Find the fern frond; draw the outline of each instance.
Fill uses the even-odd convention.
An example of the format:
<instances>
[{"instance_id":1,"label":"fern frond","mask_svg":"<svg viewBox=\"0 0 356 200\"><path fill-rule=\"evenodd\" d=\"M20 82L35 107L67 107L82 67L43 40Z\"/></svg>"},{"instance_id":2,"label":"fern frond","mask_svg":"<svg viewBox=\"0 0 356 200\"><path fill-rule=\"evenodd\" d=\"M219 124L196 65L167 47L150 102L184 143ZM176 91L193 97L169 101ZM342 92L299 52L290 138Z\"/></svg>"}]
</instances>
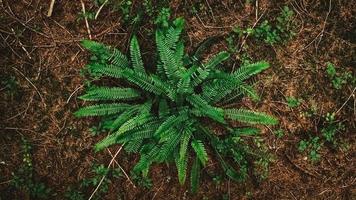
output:
<instances>
[{"instance_id":1,"label":"fern frond","mask_svg":"<svg viewBox=\"0 0 356 200\"><path fill-rule=\"evenodd\" d=\"M177 63L173 52L170 47L167 43L163 34L161 31L156 31L156 41L157 47L159 54L160 60L162 61L164 70L167 77L170 81L170 82L174 83L177 78L177 73L179 69L179 67Z\"/></svg>"},{"instance_id":2,"label":"fern frond","mask_svg":"<svg viewBox=\"0 0 356 200\"><path fill-rule=\"evenodd\" d=\"M268 68L269 68L269 63L265 62L256 62L258 63L251 64L244 66L243 66L236 70L237 71L233 73L234 78L238 81L241 82L249 78L254 75L255 75Z\"/></svg>"},{"instance_id":3,"label":"fern frond","mask_svg":"<svg viewBox=\"0 0 356 200\"><path fill-rule=\"evenodd\" d=\"M223 51L221 52L220 52L214 56L205 64L203 64L205 70L206 69L212 70L214 69L220 64L226 60L230 57L230 54L228 52L224 51Z\"/></svg>"},{"instance_id":4,"label":"fern frond","mask_svg":"<svg viewBox=\"0 0 356 200\"><path fill-rule=\"evenodd\" d=\"M110 126L110 131L114 131L118 128L124 123L135 116L136 116L139 111L140 107L140 106L135 105L128 109L116 118Z\"/></svg>"},{"instance_id":5,"label":"fern frond","mask_svg":"<svg viewBox=\"0 0 356 200\"><path fill-rule=\"evenodd\" d=\"M123 70L124 69L116 67L113 65L103 65L105 66L100 65L99 66L95 66L95 68L92 67L92 70L95 70L95 72L101 75L103 75L115 78L122 78L122 74Z\"/></svg>"},{"instance_id":6,"label":"fern frond","mask_svg":"<svg viewBox=\"0 0 356 200\"><path fill-rule=\"evenodd\" d=\"M228 95L235 89L239 86L238 85L236 82L229 79L216 79L218 80L211 81L203 85L203 90L202 94L203 98L207 100L209 102L214 103L218 102L222 99Z\"/></svg>"},{"instance_id":7,"label":"fern frond","mask_svg":"<svg viewBox=\"0 0 356 200\"><path fill-rule=\"evenodd\" d=\"M176 45L178 42L182 31L184 27L184 19L182 18L178 18L173 22L175 26L176 27L171 27L169 28L165 37L165 42L167 43L168 47L173 48L171 49L176 49Z\"/></svg>"},{"instance_id":8,"label":"fern frond","mask_svg":"<svg viewBox=\"0 0 356 200\"><path fill-rule=\"evenodd\" d=\"M138 86L142 89L147 91L158 95L162 94L167 90L164 86L158 79L154 79L150 76L137 72L135 72L131 70L124 70L122 73L122 74L125 78L125 79Z\"/></svg>"},{"instance_id":9,"label":"fern frond","mask_svg":"<svg viewBox=\"0 0 356 200\"><path fill-rule=\"evenodd\" d=\"M193 73L191 78L193 83L193 87L200 85L206 78L208 78L210 71L210 69L204 69L200 67L198 67Z\"/></svg>"},{"instance_id":10,"label":"fern frond","mask_svg":"<svg viewBox=\"0 0 356 200\"><path fill-rule=\"evenodd\" d=\"M118 134L119 135L131 130L144 124L154 120L156 118L151 115L146 113L141 113L141 114L137 116L132 118L121 125L119 129L117 130L116 134Z\"/></svg>"},{"instance_id":11,"label":"fern frond","mask_svg":"<svg viewBox=\"0 0 356 200\"><path fill-rule=\"evenodd\" d=\"M79 98L83 100L93 101L106 100L129 100L133 99L138 98L140 97L140 93L135 90L131 88L122 88L114 87L110 88L106 87L100 87L92 89L88 90L85 95L80 96Z\"/></svg>"},{"instance_id":12,"label":"fern frond","mask_svg":"<svg viewBox=\"0 0 356 200\"><path fill-rule=\"evenodd\" d=\"M198 140L192 140L191 145L192 146L194 151L195 151L196 155L199 159L203 166L205 166L208 159L208 156L206 150L202 141Z\"/></svg>"},{"instance_id":13,"label":"fern frond","mask_svg":"<svg viewBox=\"0 0 356 200\"><path fill-rule=\"evenodd\" d=\"M183 42L178 42L175 49L174 56L175 59L178 66L183 66L184 49L184 45Z\"/></svg>"},{"instance_id":14,"label":"fern frond","mask_svg":"<svg viewBox=\"0 0 356 200\"><path fill-rule=\"evenodd\" d=\"M239 89L242 93L243 94L249 96L252 100L257 101L261 100L260 99L260 96L258 95L256 91L252 86L245 84L241 84L237 87L239 87Z\"/></svg>"},{"instance_id":15,"label":"fern frond","mask_svg":"<svg viewBox=\"0 0 356 200\"><path fill-rule=\"evenodd\" d=\"M114 133L109 135L105 138L96 144L94 148L96 152L97 151L103 150L103 149L115 144L119 143L123 144L124 143L129 142L132 140L141 140L145 138L147 138L153 135L155 129L152 128L157 128L158 124L159 123L154 121L146 123L147 126L143 126L141 120L140 124L138 121L135 125L137 126L131 125L135 127L129 130L128 129L128 133L122 134L122 132L117 131ZM150 125L150 128L146 127Z\"/></svg>"},{"instance_id":16,"label":"fern frond","mask_svg":"<svg viewBox=\"0 0 356 200\"><path fill-rule=\"evenodd\" d=\"M126 143L124 147L126 152L133 153L139 152L138 151L141 146L143 142L144 141L140 139L136 139L134 140L129 141L131 142Z\"/></svg>"},{"instance_id":17,"label":"fern frond","mask_svg":"<svg viewBox=\"0 0 356 200\"><path fill-rule=\"evenodd\" d=\"M175 115L170 116L166 118L166 119L156 131L155 134L156 136L160 136L163 132L165 132L171 128L172 127L177 126L175 125L179 124L188 119L188 117L186 113L184 113L182 114L177 116Z\"/></svg>"},{"instance_id":18,"label":"fern frond","mask_svg":"<svg viewBox=\"0 0 356 200\"><path fill-rule=\"evenodd\" d=\"M266 114L252 111L243 109L225 109L224 111L227 118L251 124L257 124L274 125L278 123L278 120L273 117Z\"/></svg>"},{"instance_id":19,"label":"fern frond","mask_svg":"<svg viewBox=\"0 0 356 200\"><path fill-rule=\"evenodd\" d=\"M166 117L169 113L170 111L167 101L165 99L161 99L159 102L159 104L158 113L160 118Z\"/></svg>"},{"instance_id":20,"label":"fern frond","mask_svg":"<svg viewBox=\"0 0 356 200\"><path fill-rule=\"evenodd\" d=\"M145 73L144 65L142 59L140 50L138 41L136 36L133 36L131 40L130 46L130 50L131 60L134 71L142 73Z\"/></svg>"},{"instance_id":21,"label":"fern frond","mask_svg":"<svg viewBox=\"0 0 356 200\"><path fill-rule=\"evenodd\" d=\"M173 151L177 146L179 143L181 137L180 130L179 132L177 131L176 133L172 133L170 136L169 140L168 140L162 144L162 145L157 156L157 161L162 162L166 160L167 160L168 157L171 156L171 155Z\"/></svg>"},{"instance_id":22,"label":"fern frond","mask_svg":"<svg viewBox=\"0 0 356 200\"><path fill-rule=\"evenodd\" d=\"M156 145L149 149L147 153L141 151L141 157L140 159L135 166L133 170L134 172L138 172L147 171L159 153L161 147Z\"/></svg>"},{"instance_id":23,"label":"fern frond","mask_svg":"<svg viewBox=\"0 0 356 200\"><path fill-rule=\"evenodd\" d=\"M114 103L110 104L101 104L89 106L81 108L73 114L77 117L94 116L103 116L107 115L116 114L124 111L130 107L131 107L131 105L122 103Z\"/></svg>"},{"instance_id":24,"label":"fern frond","mask_svg":"<svg viewBox=\"0 0 356 200\"><path fill-rule=\"evenodd\" d=\"M123 68L128 68L129 66L129 62L126 56L119 51L118 49L114 48L112 48L111 51L111 55L109 59L109 62L116 67Z\"/></svg>"},{"instance_id":25,"label":"fern frond","mask_svg":"<svg viewBox=\"0 0 356 200\"><path fill-rule=\"evenodd\" d=\"M98 56L102 56L103 55L108 57L109 55L109 48L103 44L95 41L89 40L82 40L81 42L81 46L88 50L92 53Z\"/></svg>"},{"instance_id":26,"label":"fern frond","mask_svg":"<svg viewBox=\"0 0 356 200\"><path fill-rule=\"evenodd\" d=\"M113 134L109 135L99 142L95 144L94 148L95 152L101 151L102 150L108 147L117 143L117 135Z\"/></svg>"},{"instance_id":27,"label":"fern frond","mask_svg":"<svg viewBox=\"0 0 356 200\"><path fill-rule=\"evenodd\" d=\"M182 133L181 143L180 145L178 162L177 163L177 167L179 182L182 186L185 183L187 166L188 157L187 153L188 145L189 142L193 131L188 124L184 129Z\"/></svg>"},{"instance_id":28,"label":"fern frond","mask_svg":"<svg viewBox=\"0 0 356 200\"><path fill-rule=\"evenodd\" d=\"M191 104L203 114L208 117L217 121L221 123L225 123L224 117L223 110L219 108L216 108L210 105L203 99L198 95L194 94L195 95L188 96L187 99Z\"/></svg>"},{"instance_id":29,"label":"fern frond","mask_svg":"<svg viewBox=\"0 0 356 200\"><path fill-rule=\"evenodd\" d=\"M198 189L199 185L200 173L201 168L199 159L197 156L194 161L192 166L190 179L191 183L191 189L193 193L196 193Z\"/></svg>"}]
</instances>

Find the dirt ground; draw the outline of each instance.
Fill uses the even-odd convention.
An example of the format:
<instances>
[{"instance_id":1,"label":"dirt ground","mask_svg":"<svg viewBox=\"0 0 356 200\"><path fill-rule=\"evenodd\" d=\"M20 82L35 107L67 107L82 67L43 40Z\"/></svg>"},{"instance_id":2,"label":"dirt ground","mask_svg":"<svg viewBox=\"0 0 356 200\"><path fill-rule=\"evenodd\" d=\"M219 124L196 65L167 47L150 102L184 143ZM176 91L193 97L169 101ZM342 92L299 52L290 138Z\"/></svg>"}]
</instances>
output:
<instances>
[{"instance_id":1,"label":"dirt ground","mask_svg":"<svg viewBox=\"0 0 356 200\"><path fill-rule=\"evenodd\" d=\"M218 185L209 171L220 170L216 160L211 160L207 168L203 170L200 189L196 195L189 192L189 182L184 186L179 186L174 165L155 165L150 173L153 185L150 189L132 185L127 178L112 179L108 191L100 199L356 199L356 163L355 150L356 116L354 86L348 84L339 91L333 88L325 72L327 62L331 62L341 70L349 70L355 77L356 71L356 14L355 1L343 0L306 0L294 1L260 0L246 5L243 0L203 1L175 1L170 2L173 17L182 16L186 19L186 46L189 50L208 37L229 34L234 26L251 27L256 23L256 15L272 21L284 5L289 6L295 13L293 19L296 31L296 35L286 43L278 45L268 45L260 41L247 38L246 43L248 47L246 51L253 60L265 60L272 64L270 68L257 77L257 88L262 100L256 103L247 99L242 103L247 107L272 114L280 120L280 124L273 129L283 129L286 135L277 138L270 129L265 128L261 137L273 158L267 177L262 180L249 179L243 183L237 183L224 178ZM88 129L95 124L95 119L77 119L71 114L84 104L75 98L83 92L84 78L79 74L87 61L88 53L79 45L79 41L90 37L84 20L78 20L78 15L82 10L81 1L57 0L51 17L46 17L50 1L38 0L0 0L0 80L0 200L31 199L29 195L10 184L16 171L22 163L23 151L21 144L22 138L26 138L32 145L31 155L33 160L34 180L42 182L51 189L50 199L66 199L65 194L69 187L77 185L83 179L92 176L91 167L95 163L107 165L113 157L106 151L95 153L92 147L101 137L92 135ZM121 13L105 6L96 20L89 20L90 35L93 39L127 51L127 43L134 31L132 27L123 24ZM320 161L314 164L303 154L298 151L298 142L306 138L308 133L320 134L324 114L337 111L336 119L345 125L345 129L337 137L347 148L334 148L326 144L320 150ZM153 35L147 33L153 30L152 24L144 22L135 31L139 38L145 61L149 62L155 49ZM128 173L138 159L138 155L127 155L123 150L116 160ZM285 100L289 96L299 97L303 99L300 106L293 108L288 107ZM194 15L188 11L193 2L200 2L206 9ZM11 77L17 82L16 88L9 92L4 82ZM95 11L99 8L92 1L83 1L87 10ZM307 117L302 114L308 111L314 106L318 108L314 117ZM227 49L226 43L221 42L210 51ZM91 187L83 192L87 199L95 188ZM111 152L116 152L118 145L111 148ZM236 56L236 64L240 62Z\"/></svg>"}]
</instances>

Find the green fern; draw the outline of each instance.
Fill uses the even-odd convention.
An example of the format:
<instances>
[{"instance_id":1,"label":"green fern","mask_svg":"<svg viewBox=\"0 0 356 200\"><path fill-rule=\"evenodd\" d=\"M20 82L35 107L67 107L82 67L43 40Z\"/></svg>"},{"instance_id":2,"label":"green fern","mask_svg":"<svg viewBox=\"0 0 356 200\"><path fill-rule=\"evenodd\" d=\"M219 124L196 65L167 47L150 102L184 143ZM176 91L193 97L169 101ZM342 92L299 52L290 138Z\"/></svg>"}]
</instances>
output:
<instances>
[{"instance_id":1,"label":"green fern","mask_svg":"<svg viewBox=\"0 0 356 200\"><path fill-rule=\"evenodd\" d=\"M183 30L184 19L178 18L171 23L170 27L156 31L156 43L158 51L158 58L155 72L146 70L142 58L138 40L135 35L131 38L129 59L117 49L92 41L85 40L81 44L93 54L87 67L90 76L97 77L111 77L120 80L120 86L124 83L125 87L93 87L80 97L84 100L103 103L84 107L75 112L76 117L101 116L110 131L107 136L95 145L95 150L99 151L116 144L125 144L125 151L140 153L140 159L133 170L146 176L152 163L176 162L179 184L185 183L189 160L193 157L193 163L190 176L192 191L196 191L198 186L201 167L206 165L209 158L207 149L212 148L215 156L220 160L222 167L230 178L238 180L242 177L241 172L245 172L245 162L242 158L247 155L241 145L235 145L232 138L242 137L247 135L253 136L259 132L254 129L246 127L242 129L231 128L229 124L232 119L246 124L257 124L274 125L278 121L269 115L240 108L226 109L216 106L226 102L230 102L244 95L257 99L258 95L254 89L244 81L269 67L268 63L262 62L240 67L234 73L226 73L222 64L231 56L226 52L220 52L203 63L199 59L202 54L203 47L199 48L191 57L184 53L184 43L180 36ZM227 133L223 136L218 136L205 125L210 121L215 121ZM241 167L237 170L225 160L224 157L232 157L236 164Z\"/></svg>"}]
</instances>

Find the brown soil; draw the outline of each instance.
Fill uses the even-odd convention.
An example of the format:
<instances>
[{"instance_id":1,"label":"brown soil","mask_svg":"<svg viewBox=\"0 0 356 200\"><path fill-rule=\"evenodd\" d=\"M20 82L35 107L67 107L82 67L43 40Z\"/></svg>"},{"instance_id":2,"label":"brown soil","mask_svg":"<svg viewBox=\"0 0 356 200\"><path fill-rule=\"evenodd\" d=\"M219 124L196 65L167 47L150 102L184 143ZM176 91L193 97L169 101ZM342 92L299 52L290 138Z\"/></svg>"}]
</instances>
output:
<instances>
[{"instance_id":1,"label":"brown soil","mask_svg":"<svg viewBox=\"0 0 356 200\"><path fill-rule=\"evenodd\" d=\"M355 150L356 116L354 87L349 85L340 90L333 89L325 73L326 63L331 62L343 70L349 70L355 75L356 10L353 1L331 1L331 9L329 13L329 1L308 0L304 1L289 1L259 0L258 5L258 15L264 14L263 19L274 19L284 5L288 5L295 13L296 36L285 44L272 46L253 40L247 39L248 53L255 60L266 60L271 63L271 68L258 76L258 88L262 100L258 104L245 99L245 106L272 114L280 119L280 127L287 134L281 138L277 138L269 129L263 131L263 139L274 158L267 179L260 181L248 180L244 183L236 183L228 180L216 185L207 171L220 170L216 161L212 160L207 168L203 170L200 191L195 195L190 193L188 182L184 187L179 186L174 165L162 165L154 166L150 174L154 185L150 190L139 187L134 188L125 178L113 179L108 192L102 199L150 199L231 199L356 199L356 173ZM34 169L34 179L42 182L52 189L52 199L65 199L64 194L68 187L77 184L86 177L92 176L91 167L93 163L108 164L111 159L109 152L94 153L92 147L100 138L89 133L88 128L96 123L91 119L77 119L71 114L83 104L75 98L82 90L84 79L79 75L88 58L87 52L79 45L79 41L89 37L83 20L77 22L78 14L82 9L80 1L57 0L51 17L46 17L50 1L32 0L2 0L0 19L0 77L1 81L14 76L18 85L15 95L8 93L2 83L0 89L0 199L31 199L28 195L11 186L12 175L22 163L21 137L26 137L33 146L32 153ZM184 16L186 20L186 34L187 48L191 49L207 37L228 34L233 26L250 27L255 23L256 4L245 4L241 1L199 1L207 8L196 15L188 13L192 1L180 1L176 0L171 2L173 16ZM317 164L311 163L297 148L298 143L309 132L320 135L321 116L329 112L334 112L341 108L335 117L346 126L346 130L337 137L350 147L346 150L337 149L327 146L321 149L321 161ZM98 19L89 21L92 39L126 50L127 42L133 31L131 27L122 24L120 13L105 6ZM144 23L137 31L146 62L150 62L155 48L152 35L146 34L152 30L152 25ZM139 157L122 152L117 160L126 171L130 170ZM295 96L303 99L301 107L290 109L285 102L285 96ZM318 109L316 117L309 118L301 114L315 105ZM99 9L90 0L84 0L87 10L95 11ZM210 50L215 51L227 48L226 44L221 43ZM94 188L84 192L88 198ZM115 152L120 146L113 146L111 151Z\"/></svg>"}]
</instances>

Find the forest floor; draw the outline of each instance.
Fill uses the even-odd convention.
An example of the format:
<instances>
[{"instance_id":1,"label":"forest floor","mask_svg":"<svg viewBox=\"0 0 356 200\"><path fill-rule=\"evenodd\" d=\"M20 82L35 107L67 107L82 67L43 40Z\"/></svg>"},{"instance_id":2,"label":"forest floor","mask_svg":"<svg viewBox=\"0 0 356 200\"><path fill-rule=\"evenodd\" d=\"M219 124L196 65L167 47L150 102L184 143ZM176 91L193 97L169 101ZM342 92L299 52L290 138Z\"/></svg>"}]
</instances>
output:
<instances>
[{"instance_id":1,"label":"forest floor","mask_svg":"<svg viewBox=\"0 0 356 200\"><path fill-rule=\"evenodd\" d=\"M244 182L236 183L223 176L214 158L203 171L201 184L197 194L190 193L188 184L180 187L174 165L155 165L149 175L150 179L130 176L130 170L138 160L139 156L120 152L114 164L114 168L121 166L130 177L113 175L105 179L96 196L100 199L356 199L356 158L355 154L356 118L355 80L356 68L356 9L353 1L343 0L305 0L301 1L285 0L224 0L220 1L206 0L174 0L169 3L172 17L184 17L186 22L184 38L188 52L204 39L214 36L223 38L209 51L214 52L225 50L234 52L232 63L237 66L243 62L265 60L272 66L254 79L255 87L260 95L260 101L255 102L247 98L241 103L246 107L268 113L278 118L280 122L276 127L263 127L257 148L263 149L269 156L255 164L262 168L258 177L253 175ZM104 5L96 20L92 19L99 9L98 1L91 0L75 1L56 0L52 15L47 17L50 1L38 0L0 0L0 196L0 200L25 199L87 199L91 195L115 152L119 149L119 144L106 151L95 153L92 146L102 137L93 135L88 129L96 124L94 119L77 119L72 115L83 103L75 98L83 92L85 79L80 74L88 59L88 53L80 45L80 40L91 38L127 52L128 42L134 33L138 36L145 61L153 63L152 55L156 48L154 44L154 26L150 14L155 15L157 11L141 11L140 1L132 1L127 10L123 5L116 6L112 3ZM281 23L283 36L275 42L269 42L275 37L269 29L260 25L267 19L273 28L278 22L277 18L286 5L293 13L288 21ZM248 27L262 31L268 38L247 36ZM143 18L134 24L133 16L139 12L143 12ZM330 75L333 67L337 75ZM128 13L129 17L123 16L124 11ZM87 11L83 15L83 4Z\"/></svg>"}]
</instances>

